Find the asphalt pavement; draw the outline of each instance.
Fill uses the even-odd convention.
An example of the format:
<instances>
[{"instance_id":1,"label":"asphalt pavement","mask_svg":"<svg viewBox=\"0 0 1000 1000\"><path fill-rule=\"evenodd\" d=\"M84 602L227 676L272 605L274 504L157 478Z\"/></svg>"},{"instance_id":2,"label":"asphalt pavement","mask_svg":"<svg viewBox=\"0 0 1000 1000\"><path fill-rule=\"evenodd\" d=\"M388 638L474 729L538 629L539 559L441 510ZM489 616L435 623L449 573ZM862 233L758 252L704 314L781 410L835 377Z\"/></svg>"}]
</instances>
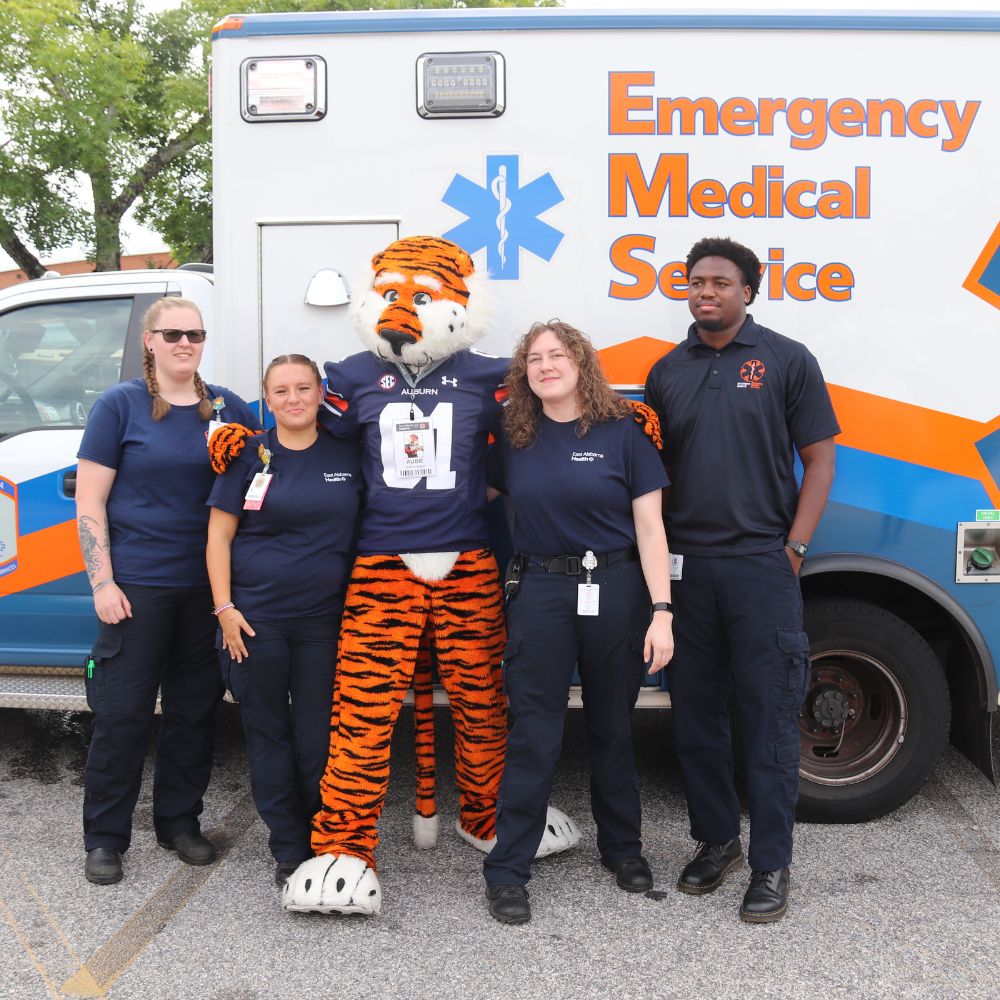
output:
<instances>
[{"instance_id":1,"label":"asphalt pavement","mask_svg":"<svg viewBox=\"0 0 1000 1000\"><path fill-rule=\"evenodd\" d=\"M217 865L193 869L156 845L151 816L150 758L121 884L95 887L82 878L81 773L88 733L88 716L0 709L0 999L72 997L142 998L146 1000L255 1000L293 998L456 998L460 1000L594 998L705 998L711 1000L770 998L994 998L1000 995L1000 792L951 747L920 795L888 817L854 826L799 825L789 913L775 926L748 926L736 918L748 871L705 898L681 895L673 884L691 849L677 767L670 749L669 714L653 710L636 713L635 731L644 806L644 844L657 881L655 890L638 896L622 893L599 863L589 809L583 714L571 711L552 802L575 816L584 834L577 850L538 862L530 887L534 919L522 927L499 926L485 911L480 855L451 830L457 810L451 763L452 735L446 709L437 710L441 843L435 851L418 852L409 841L413 792L412 713L405 709L395 738L393 779L381 826L382 914L376 918L282 914L265 835L250 798L237 708L227 705L220 711L217 762L202 825L223 849Z\"/></svg>"}]
</instances>

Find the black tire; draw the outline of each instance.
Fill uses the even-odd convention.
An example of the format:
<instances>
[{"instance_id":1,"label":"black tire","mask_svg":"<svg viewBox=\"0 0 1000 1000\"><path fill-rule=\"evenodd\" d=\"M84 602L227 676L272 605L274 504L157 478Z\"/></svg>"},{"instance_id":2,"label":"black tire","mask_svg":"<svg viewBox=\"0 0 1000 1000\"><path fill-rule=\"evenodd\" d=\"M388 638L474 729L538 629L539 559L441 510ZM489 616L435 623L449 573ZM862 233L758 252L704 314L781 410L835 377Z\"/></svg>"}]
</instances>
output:
<instances>
[{"instance_id":1,"label":"black tire","mask_svg":"<svg viewBox=\"0 0 1000 1000\"><path fill-rule=\"evenodd\" d=\"M936 764L947 742L951 714L949 692L941 665L924 639L902 619L876 605L856 600L829 598L805 605L805 628L810 640L811 675L808 692L800 716L800 770L798 819L819 822L860 822L884 815L910 799L919 789Z\"/></svg>"}]
</instances>

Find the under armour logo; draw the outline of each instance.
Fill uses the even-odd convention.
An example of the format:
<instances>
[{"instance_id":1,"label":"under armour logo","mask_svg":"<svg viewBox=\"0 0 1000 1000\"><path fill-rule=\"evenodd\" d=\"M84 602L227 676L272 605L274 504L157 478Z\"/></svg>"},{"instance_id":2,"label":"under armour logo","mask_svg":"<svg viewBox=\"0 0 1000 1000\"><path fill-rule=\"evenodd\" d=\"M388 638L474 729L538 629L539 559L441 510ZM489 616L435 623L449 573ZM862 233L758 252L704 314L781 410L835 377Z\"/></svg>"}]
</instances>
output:
<instances>
[{"instance_id":1,"label":"under armour logo","mask_svg":"<svg viewBox=\"0 0 1000 1000\"><path fill-rule=\"evenodd\" d=\"M457 378L450 378L450 379L446 376L442 376L442 385L450 385L457 388Z\"/></svg>"}]
</instances>

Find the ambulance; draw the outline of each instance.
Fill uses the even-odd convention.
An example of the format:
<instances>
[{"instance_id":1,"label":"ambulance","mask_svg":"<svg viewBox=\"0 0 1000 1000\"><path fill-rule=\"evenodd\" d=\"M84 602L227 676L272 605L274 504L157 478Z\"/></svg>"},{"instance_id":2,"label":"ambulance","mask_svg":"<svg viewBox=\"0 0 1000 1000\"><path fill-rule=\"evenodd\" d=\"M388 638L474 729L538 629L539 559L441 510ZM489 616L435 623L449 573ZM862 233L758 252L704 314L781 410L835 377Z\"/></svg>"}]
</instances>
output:
<instances>
[{"instance_id":1,"label":"ambulance","mask_svg":"<svg viewBox=\"0 0 1000 1000\"><path fill-rule=\"evenodd\" d=\"M592 336L611 382L637 395L653 362L685 338L689 321L683 259L702 236L729 236L755 249L765 268L754 319L807 345L821 362L841 425L833 493L801 574L813 672L801 715L801 815L827 821L857 821L884 814L914 795L950 740L991 779L1000 654L1000 187L995 183L1000 126L1000 15L951 13L763 13L534 10L452 10L229 16L214 28L211 98L214 152L215 274L179 270L38 280L0 295L0 704L80 707L79 667L95 629L73 521L74 457L90 407L104 387L139 373L138 318L155 296L179 294L201 302L210 331L205 377L258 401L261 372L272 355L297 350L323 362L361 349L346 315L352 291L372 254L400 236L436 233L463 245L490 276L497 308L483 350L504 355L532 322L559 316ZM669 704L668 681L641 694L642 705Z\"/></svg>"}]
</instances>

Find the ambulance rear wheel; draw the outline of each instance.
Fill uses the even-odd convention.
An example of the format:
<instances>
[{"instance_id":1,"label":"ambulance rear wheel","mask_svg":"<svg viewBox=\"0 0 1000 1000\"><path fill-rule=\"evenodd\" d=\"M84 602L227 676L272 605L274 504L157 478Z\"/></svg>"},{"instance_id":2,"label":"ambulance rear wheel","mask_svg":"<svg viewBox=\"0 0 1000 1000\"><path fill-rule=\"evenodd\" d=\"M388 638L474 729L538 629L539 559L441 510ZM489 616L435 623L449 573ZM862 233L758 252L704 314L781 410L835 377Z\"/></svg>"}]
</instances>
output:
<instances>
[{"instance_id":1,"label":"ambulance rear wheel","mask_svg":"<svg viewBox=\"0 0 1000 1000\"><path fill-rule=\"evenodd\" d=\"M941 665L924 639L901 618L875 605L862 601L827 599L805 606L805 628L810 640L810 683L799 717L801 751L798 818L817 822L860 822L884 815L910 799L917 792L937 762L946 743L950 722L949 693Z\"/></svg>"}]
</instances>

